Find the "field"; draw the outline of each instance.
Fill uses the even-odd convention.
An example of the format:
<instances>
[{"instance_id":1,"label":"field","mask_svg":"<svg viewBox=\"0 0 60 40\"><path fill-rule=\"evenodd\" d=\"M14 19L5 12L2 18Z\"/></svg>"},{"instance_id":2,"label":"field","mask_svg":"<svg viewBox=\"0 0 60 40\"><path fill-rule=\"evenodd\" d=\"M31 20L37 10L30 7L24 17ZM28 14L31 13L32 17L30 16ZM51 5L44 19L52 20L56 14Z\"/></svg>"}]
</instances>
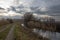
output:
<instances>
[{"instance_id":1,"label":"field","mask_svg":"<svg viewBox=\"0 0 60 40\"><path fill-rule=\"evenodd\" d=\"M3 22L1 21L2 22L2 25L0 26L0 30L1 32L0 32L0 40L50 40L48 38L44 38L42 36L38 36L37 35L31 32L31 30L28 29L25 29L22 27L20 22L14 22L14 23L7 23L7 21L5 21ZM12 29L12 27L14 28ZM10 22L8 21L8 22ZM1 23L0 23L1 24ZM14 27L13 27L14 26ZM13 36L12 35L13 35ZM8 39L9 38L9 39Z\"/></svg>"},{"instance_id":2,"label":"field","mask_svg":"<svg viewBox=\"0 0 60 40\"><path fill-rule=\"evenodd\" d=\"M22 26L18 24L17 24L15 28L14 35L15 33L15 40L50 40L47 38L43 38L42 36L38 36L35 34L30 31L32 30L22 28Z\"/></svg>"},{"instance_id":3,"label":"field","mask_svg":"<svg viewBox=\"0 0 60 40\"><path fill-rule=\"evenodd\" d=\"M37 24L33 25L34 24L33 22L32 23L30 22L31 24L30 25L28 24L28 26L31 26L31 28L30 29L24 28L24 27L23 28L21 24L24 23L20 20L20 21L16 21L12 23L9 23L9 21L6 21L6 20L5 21L1 21L2 22L2 25L0 26L0 40L51 40L48 38L37 35L39 35L32 32L31 28L33 27L34 28L34 26L35 26L36 28L39 28L40 25L39 22L35 22ZM56 23L56 27L57 27L57 23ZM21 22L20 21L21 21ZM1 24L1 23L0 24ZM38 27L37 26L38 26ZM9 38L9 39L8 39Z\"/></svg>"}]
</instances>

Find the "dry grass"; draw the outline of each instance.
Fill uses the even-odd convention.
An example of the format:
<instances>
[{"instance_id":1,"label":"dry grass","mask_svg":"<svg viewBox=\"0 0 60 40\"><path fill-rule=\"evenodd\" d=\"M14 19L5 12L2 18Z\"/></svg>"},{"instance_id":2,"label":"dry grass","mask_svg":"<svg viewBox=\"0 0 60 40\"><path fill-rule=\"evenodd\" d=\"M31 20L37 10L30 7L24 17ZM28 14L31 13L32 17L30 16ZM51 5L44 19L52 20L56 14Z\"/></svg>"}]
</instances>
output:
<instances>
[{"instance_id":1,"label":"dry grass","mask_svg":"<svg viewBox=\"0 0 60 40\"><path fill-rule=\"evenodd\" d=\"M0 33L0 40L5 40L6 37L11 27L12 26L8 25L9 27L5 30L1 32Z\"/></svg>"},{"instance_id":2,"label":"dry grass","mask_svg":"<svg viewBox=\"0 0 60 40\"><path fill-rule=\"evenodd\" d=\"M8 22L10 21L5 20L0 20L0 26L2 26L10 23Z\"/></svg>"},{"instance_id":3,"label":"dry grass","mask_svg":"<svg viewBox=\"0 0 60 40\"><path fill-rule=\"evenodd\" d=\"M32 30L27 29L29 30L27 30L23 28L22 27L20 24L18 25L16 25L15 32L14 31L15 36L15 40L50 40L47 38L43 38L42 36L38 36L35 34L30 31Z\"/></svg>"}]
</instances>

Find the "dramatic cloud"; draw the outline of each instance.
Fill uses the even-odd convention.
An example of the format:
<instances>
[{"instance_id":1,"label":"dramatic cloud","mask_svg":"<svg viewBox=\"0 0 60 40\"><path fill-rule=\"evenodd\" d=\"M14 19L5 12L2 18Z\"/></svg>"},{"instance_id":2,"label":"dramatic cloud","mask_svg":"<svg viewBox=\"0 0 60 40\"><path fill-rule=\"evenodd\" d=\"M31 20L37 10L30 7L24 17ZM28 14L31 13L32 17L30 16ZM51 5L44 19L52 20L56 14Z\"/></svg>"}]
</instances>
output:
<instances>
[{"instance_id":1,"label":"dramatic cloud","mask_svg":"<svg viewBox=\"0 0 60 40\"><path fill-rule=\"evenodd\" d=\"M57 5L60 5L60 0L19 0L20 2L19 3L24 5L25 6L33 6L36 7L34 6L45 7L43 8L47 7L46 8ZM15 3L12 2L15 0L0 0L0 7L1 5L6 6L4 5L8 6L7 5L9 6Z\"/></svg>"},{"instance_id":2,"label":"dramatic cloud","mask_svg":"<svg viewBox=\"0 0 60 40\"><path fill-rule=\"evenodd\" d=\"M19 0L20 2L19 1L20 5L23 5L25 7L39 7L40 10L38 11L43 11L41 12L46 11L47 11L47 14L50 15L56 15L54 16L58 15L57 16L59 15L58 19L60 16L60 0ZM13 1L15 0L0 0L0 7L2 7L6 8L15 3Z\"/></svg>"},{"instance_id":3,"label":"dramatic cloud","mask_svg":"<svg viewBox=\"0 0 60 40\"><path fill-rule=\"evenodd\" d=\"M47 10L52 13L60 13L60 0L28 0L30 1L26 0L20 0L20 3L24 5L25 6L30 7L31 6L36 7L40 7L40 11L46 11Z\"/></svg>"},{"instance_id":4,"label":"dramatic cloud","mask_svg":"<svg viewBox=\"0 0 60 40\"><path fill-rule=\"evenodd\" d=\"M60 0L34 0L33 3L34 5L39 6L49 6L60 5Z\"/></svg>"}]
</instances>

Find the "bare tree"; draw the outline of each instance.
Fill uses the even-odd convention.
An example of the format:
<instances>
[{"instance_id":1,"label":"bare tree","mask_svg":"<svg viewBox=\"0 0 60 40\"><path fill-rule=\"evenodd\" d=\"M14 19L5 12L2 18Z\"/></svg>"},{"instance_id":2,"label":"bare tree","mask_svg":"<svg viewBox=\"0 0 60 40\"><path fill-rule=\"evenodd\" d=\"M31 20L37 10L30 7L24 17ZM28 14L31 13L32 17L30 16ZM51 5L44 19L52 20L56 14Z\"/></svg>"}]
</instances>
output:
<instances>
[{"instance_id":1,"label":"bare tree","mask_svg":"<svg viewBox=\"0 0 60 40\"><path fill-rule=\"evenodd\" d=\"M24 23L26 27L27 25L27 23L32 20L33 20L33 13L29 12L26 12L24 15Z\"/></svg>"}]
</instances>

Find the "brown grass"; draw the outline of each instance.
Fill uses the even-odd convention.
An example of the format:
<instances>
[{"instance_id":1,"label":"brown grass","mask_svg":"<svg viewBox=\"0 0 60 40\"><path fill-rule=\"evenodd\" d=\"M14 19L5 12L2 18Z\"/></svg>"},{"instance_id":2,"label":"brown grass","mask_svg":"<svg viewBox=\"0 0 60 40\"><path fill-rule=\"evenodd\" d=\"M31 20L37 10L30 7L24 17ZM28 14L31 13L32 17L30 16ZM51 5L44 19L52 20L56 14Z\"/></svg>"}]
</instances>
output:
<instances>
[{"instance_id":1,"label":"brown grass","mask_svg":"<svg viewBox=\"0 0 60 40\"><path fill-rule=\"evenodd\" d=\"M5 20L0 20L0 26L2 26L10 23L8 22L10 21Z\"/></svg>"},{"instance_id":2,"label":"brown grass","mask_svg":"<svg viewBox=\"0 0 60 40\"><path fill-rule=\"evenodd\" d=\"M16 24L15 33L14 31L15 36L15 40L50 40L47 38L43 38L42 36L38 36L35 34L30 31L32 30L22 28L22 27L19 23L17 26Z\"/></svg>"}]
</instances>

